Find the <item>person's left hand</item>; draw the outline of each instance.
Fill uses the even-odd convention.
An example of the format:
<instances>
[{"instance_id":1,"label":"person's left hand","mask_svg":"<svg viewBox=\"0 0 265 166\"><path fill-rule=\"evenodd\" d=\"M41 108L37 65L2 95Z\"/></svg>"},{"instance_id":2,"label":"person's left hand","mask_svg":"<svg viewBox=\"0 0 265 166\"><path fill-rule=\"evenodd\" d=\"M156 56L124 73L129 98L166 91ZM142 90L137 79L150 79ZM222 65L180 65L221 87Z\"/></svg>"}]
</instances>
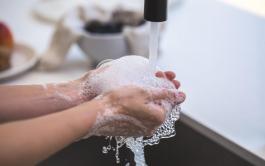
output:
<instances>
[{"instance_id":1,"label":"person's left hand","mask_svg":"<svg viewBox=\"0 0 265 166\"><path fill-rule=\"evenodd\" d=\"M97 119L89 135L106 136L149 136L153 135L154 131L165 121L168 111L175 106L181 103L185 100L185 95L177 90L170 89L156 88L143 88L132 85L128 86L123 86L111 91L102 94L102 96L98 99L93 99L101 104L102 109L98 113ZM168 105L159 104L163 101L167 101Z\"/></svg>"},{"instance_id":2,"label":"person's left hand","mask_svg":"<svg viewBox=\"0 0 265 166\"><path fill-rule=\"evenodd\" d=\"M175 85L176 89L179 89L181 84L180 83L179 81L175 79L176 77L175 73L172 71L167 71L163 72L161 71L157 71L155 75L156 75L156 77L167 79L170 81ZM102 71L107 70L108 66L106 64L106 66L95 69L90 71L81 78L77 80L78 84L82 85L83 84L86 82L88 82L91 76L96 75L101 73ZM80 94L83 96L79 96L82 98L83 102L88 101L98 96L97 92L94 89L96 88L90 87L90 91L85 94ZM183 95L185 95L184 93Z\"/></svg>"},{"instance_id":3,"label":"person's left hand","mask_svg":"<svg viewBox=\"0 0 265 166\"><path fill-rule=\"evenodd\" d=\"M169 80L170 81L175 85L176 89L179 89L180 85L181 85L179 81L174 79L176 78L176 76L174 72L172 71L165 71L167 72L158 71L157 73L156 71L156 76L160 78L164 78Z\"/></svg>"}]
</instances>

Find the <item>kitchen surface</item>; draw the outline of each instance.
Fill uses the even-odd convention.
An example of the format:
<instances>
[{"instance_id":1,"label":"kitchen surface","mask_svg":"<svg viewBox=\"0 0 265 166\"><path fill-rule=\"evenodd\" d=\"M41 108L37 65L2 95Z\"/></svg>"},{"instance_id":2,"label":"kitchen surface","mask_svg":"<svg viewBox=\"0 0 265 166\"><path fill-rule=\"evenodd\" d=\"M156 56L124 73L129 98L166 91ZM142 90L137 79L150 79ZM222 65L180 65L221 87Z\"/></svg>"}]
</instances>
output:
<instances>
[{"instance_id":1,"label":"kitchen surface","mask_svg":"<svg viewBox=\"0 0 265 166\"><path fill-rule=\"evenodd\" d=\"M264 159L264 150L265 130L263 120L265 116L263 107L265 90L262 85L264 84L264 72L265 61L264 57L265 49L264 45L265 41L265 25L264 18L243 11L219 2L211 1L187 1L185 5L171 16L163 45L163 52L166 56L162 57L160 62L162 66L177 71L178 76L182 81L183 87L187 92L189 100L183 105L184 112L193 119L195 119L216 132ZM174 61L175 63L169 63Z\"/></svg>"},{"instance_id":2,"label":"kitchen surface","mask_svg":"<svg viewBox=\"0 0 265 166\"><path fill-rule=\"evenodd\" d=\"M184 124L214 142L254 165L265 165L265 127L264 123L265 115L265 87L265 2L261 0L252 1L248 3L241 3L236 0L232 1L210 0L183 0L169 8L168 19L163 36L161 38L161 55L158 62L160 67L164 70L172 70L176 72L177 78L181 83L181 88L187 95L187 100L182 106L181 124ZM39 56L44 52L48 45L54 31L52 24L39 21L33 13L32 8L36 2L32 0L17 1L13 0L0 0L0 20L8 24L13 31L16 41L30 45L36 51ZM15 77L4 80L0 82L5 85L26 84L41 84L53 82L63 82L72 80L80 77L89 70L93 68L93 64L81 50L75 45L69 51L67 58L62 67L55 72L32 69Z\"/></svg>"}]
</instances>

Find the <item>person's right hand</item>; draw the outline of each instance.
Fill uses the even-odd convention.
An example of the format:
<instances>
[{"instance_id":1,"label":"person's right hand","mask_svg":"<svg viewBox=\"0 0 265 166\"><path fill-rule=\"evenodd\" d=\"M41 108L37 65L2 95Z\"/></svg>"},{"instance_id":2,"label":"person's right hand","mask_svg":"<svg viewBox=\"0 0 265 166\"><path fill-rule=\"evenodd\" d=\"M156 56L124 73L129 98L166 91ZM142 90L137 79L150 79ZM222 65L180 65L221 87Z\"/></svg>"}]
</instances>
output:
<instances>
[{"instance_id":1,"label":"person's right hand","mask_svg":"<svg viewBox=\"0 0 265 166\"><path fill-rule=\"evenodd\" d=\"M97 121L92 130L92 135L111 136L148 136L152 135L155 130L165 121L166 115L168 110L164 106L162 101L167 101L170 105L172 107L183 102L185 99L184 93L181 93L176 90L158 89L145 89L140 87L134 86L125 86L107 93L103 95L103 97L99 99L103 105L103 109L98 115Z\"/></svg>"}]
</instances>

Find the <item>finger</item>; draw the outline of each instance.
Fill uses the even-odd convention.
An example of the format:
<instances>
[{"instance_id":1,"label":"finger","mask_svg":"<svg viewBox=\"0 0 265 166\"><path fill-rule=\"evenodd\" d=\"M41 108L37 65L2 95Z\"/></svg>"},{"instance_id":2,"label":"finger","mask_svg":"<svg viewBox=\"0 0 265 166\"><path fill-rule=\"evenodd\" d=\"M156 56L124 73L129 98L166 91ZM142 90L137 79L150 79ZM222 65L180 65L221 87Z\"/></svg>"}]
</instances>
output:
<instances>
[{"instance_id":1,"label":"finger","mask_svg":"<svg viewBox=\"0 0 265 166\"><path fill-rule=\"evenodd\" d=\"M170 71L166 71L165 74L167 78L167 79L171 80L171 81L175 79L176 76L174 72Z\"/></svg>"},{"instance_id":2,"label":"finger","mask_svg":"<svg viewBox=\"0 0 265 166\"><path fill-rule=\"evenodd\" d=\"M155 76L159 78L166 78L166 76L164 72L160 71L156 72Z\"/></svg>"},{"instance_id":3,"label":"finger","mask_svg":"<svg viewBox=\"0 0 265 166\"><path fill-rule=\"evenodd\" d=\"M182 92L176 91L178 92L171 90L169 90L168 93L168 95L166 99L164 100L166 100L173 104L174 105L178 105L184 102L186 98L186 95Z\"/></svg>"},{"instance_id":4,"label":"finger","mask_svg":"<svg viewBox=\"0 0 265 166\"><path fill-rule=\"evenodd\" d=\"M180 86L181 85L179 81L175 80L172 80L172 82L175 86L177 90Z\"/></svg>"},{"instance_id":5,"label":"finger","mask_svg":"<svg viewBox=\"0 0 265 166\"><path fill-rule=\"evenodd\" d=\"M179 104L183 103L185 101L186 97L185 93L181 92L179 92L176 97L176 103Z\"/></svg>"},{"instance_id":6,"label":"finger","mask_svg":"<svg viewBox=\"0 0 265 166\"><path fill-rule=\"evenodd\" d=\"M151 95L153 100L166 100L170 98L173 98L177 95L178 91L176 90L170 90L158 88L155 88L151 90Z\"/></svg>"},{"instance_id":7,"label":"finger","mask_svg":"<svg viewBox=\"0 0 265 166\"><path fill-rule=\"evenodd\" d=\"M155 100L166 100L172 102L174 104L179 104L184 102L186 98L186 96L183 92L179 92L176 90L159 89L154 89L152 90L151 91L152 99Z\"/></svg>"}]
</instances>

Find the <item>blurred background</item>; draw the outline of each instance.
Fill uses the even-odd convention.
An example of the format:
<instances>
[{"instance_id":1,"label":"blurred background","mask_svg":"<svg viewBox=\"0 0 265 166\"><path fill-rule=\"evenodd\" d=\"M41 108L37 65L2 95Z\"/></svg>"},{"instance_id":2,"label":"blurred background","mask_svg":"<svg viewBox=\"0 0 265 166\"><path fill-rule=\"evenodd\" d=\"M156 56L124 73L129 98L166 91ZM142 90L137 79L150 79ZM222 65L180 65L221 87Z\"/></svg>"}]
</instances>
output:
<instances>
[{"instance_id":1,"label":"blurred background","mask_svg":"<svg viewBox=\"0 0 265 166\"><path fill-rule=\"evenodd\" d=\"M265 115L265 88L265 0L169 0L168 20L165 24L161 35L159 67L165 70L174 70L182 84L182 88L187 94L188 98L186 103L182 106L183 116L177 128L177 136L167 143L166 141L157 147L150 151L151 158L147 160L152 165L156 165L156 154L166 153L170 155L160 160L166 165L173 165L177 162L192 166L191 159L199 165L249 165L265 165L265 127L264 123ZM0 0L0 29L9 29L13 39L14 47L13 55L9 56L10 66L0 71L0 84L12 85L17 84L33 84L68 81L79 77L89 70L94 68L99 61L106 59L114 59L127 54L138 54L142 56L147 56L149 30L148 25L142 18L144 0L133 0L127 1L113 0ZM85 153L89 153L87 149L98 140L94 139L86 142L76 143L42 164L47 165L71 165L70 157L74 155L73 160L85 161L78 165L86 165L85 163L99 157L91 154L92 158L87 159ZM113 13L117 13L122 10L120 17L122 21L117 23L113 21ZM66 48L63 42L52 42L59 37L54 34L61 34L62 41L69 41ZM0 55L0 65L7 63ZM126 18L133 18L134 22L126 22ZM106 36L111 37L111 43L106 42ZM10 40L5 38L0 35L0 41ZM130 29L129 33L124 33L125 28ZM105 11L105 15L99 12L98 9ZM107 47L116 48L110 51ZM52 56L46 55L52 51ZM181 156L179 161L176 156ZM75 153L84 154L79 156ZM173 151L170 147L175 147Z\"/></svg>"}]
</instances>

